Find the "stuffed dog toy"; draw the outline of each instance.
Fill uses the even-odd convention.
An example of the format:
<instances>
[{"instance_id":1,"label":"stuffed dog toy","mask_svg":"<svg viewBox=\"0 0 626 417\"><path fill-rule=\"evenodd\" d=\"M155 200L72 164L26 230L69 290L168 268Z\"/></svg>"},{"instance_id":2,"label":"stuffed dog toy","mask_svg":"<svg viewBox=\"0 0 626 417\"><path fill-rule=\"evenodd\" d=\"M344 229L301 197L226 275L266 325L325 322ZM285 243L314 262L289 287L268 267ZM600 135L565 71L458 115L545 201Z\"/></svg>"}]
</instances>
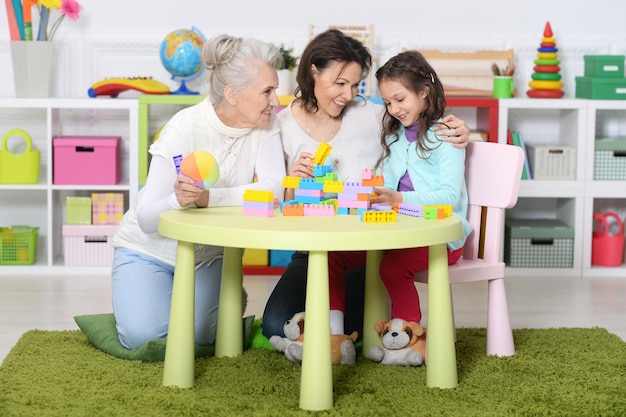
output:
<instances>
[{"instance_id":1,"label":"stuffed dog toy","mask_svg":"<svg viewBox=\"0 0 626 417\"><path fill-rule=\"evenodd\" d=\"M301 363L302 359L302 352L304 336L304 326L305 320L304 313L300 312L295 314L291 319L286 322L283 328L286 337L281 337L276 335L269 337L269 343L277 350L284 353L286 358L292 362L297 363ZM354 344L358 336L358 332L354 332L350 335L341 335L339 334L331 335L331 356L332 364L343 364L354 365L356 361L356 350Z\"/></svg>"},{"instance_id":2,"label":"stuffed dog toy","mask_svg":"<svg viewBox=\"0 0 626 417\"><path fill-rule=\"evenodd\" d=\"M405 321L401 319L393 319L387 322L380 320L374 326L375 331L382 337L383 348L376 346L371 347L368 352L368 357L375 362L379 362L384 365L419 366L426 362L426 331L418 323Z\"/></svg>"}]
</instances>

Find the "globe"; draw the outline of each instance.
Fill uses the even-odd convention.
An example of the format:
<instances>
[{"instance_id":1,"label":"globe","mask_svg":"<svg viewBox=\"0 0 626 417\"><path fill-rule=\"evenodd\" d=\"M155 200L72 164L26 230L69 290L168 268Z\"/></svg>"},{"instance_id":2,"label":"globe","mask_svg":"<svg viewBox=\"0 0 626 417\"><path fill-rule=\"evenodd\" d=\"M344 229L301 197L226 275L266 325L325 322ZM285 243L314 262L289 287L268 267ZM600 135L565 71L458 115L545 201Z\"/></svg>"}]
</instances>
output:
<instances>
[{"instance_id":1,"label":"globe","mask_svg":"<svg viewBox=\"0 0 626 417\"><path fill-rule=\"evenodd\" d=\"M194 79L201 75L204 70L204 66L202 60L202 48L206 39L201 32L195 28L190 29L181 29L170 32L163 40L160 47L160 58L163 65L168 72L172 75L172 79L181 82L180 88L171 94L198 94L198 92L194 92L187 89L185 83Z\"/></svg>"}]
</instances>

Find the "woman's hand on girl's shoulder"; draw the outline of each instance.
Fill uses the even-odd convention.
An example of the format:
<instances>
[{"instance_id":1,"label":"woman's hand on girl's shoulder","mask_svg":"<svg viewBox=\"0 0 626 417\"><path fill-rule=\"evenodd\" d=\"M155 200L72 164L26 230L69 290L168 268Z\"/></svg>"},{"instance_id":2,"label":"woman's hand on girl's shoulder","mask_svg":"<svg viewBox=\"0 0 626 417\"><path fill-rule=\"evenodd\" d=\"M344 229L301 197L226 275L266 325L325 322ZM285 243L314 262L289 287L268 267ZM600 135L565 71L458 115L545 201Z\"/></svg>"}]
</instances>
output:
<instances>
[{"instance_id":1,"label":"woman's hand on girl's shoulder","mask_svg":"<svg viewBox=\"0 0 626 417\"><path fill-rule=\"evenodd\" d=\"M443 118L442 123L437 125L435 128L436 133L441 140L447 142L451 142L456 148L465 148L469 143L469 129L464 121L451 114Z\"/></svg>"}]
</instances>

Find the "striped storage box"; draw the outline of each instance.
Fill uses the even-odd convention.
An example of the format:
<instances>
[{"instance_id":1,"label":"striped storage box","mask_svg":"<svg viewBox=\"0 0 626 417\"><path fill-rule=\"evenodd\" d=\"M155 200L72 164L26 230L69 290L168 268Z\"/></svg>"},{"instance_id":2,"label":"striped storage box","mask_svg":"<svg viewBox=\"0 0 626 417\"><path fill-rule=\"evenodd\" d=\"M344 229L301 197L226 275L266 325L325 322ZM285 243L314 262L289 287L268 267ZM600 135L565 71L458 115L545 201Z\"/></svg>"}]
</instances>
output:
<instances>
[{"instance_id":1,"label":"striped storage box","mask_svg":"<svg viewBox=\"0 0 626 417\"><path fill-rule=\"evenodd\" d=\"M63 225L64 259L65 266L112 266L113 253L112 238L117 229L118 225Z\"/></svg>"}]
</instances>

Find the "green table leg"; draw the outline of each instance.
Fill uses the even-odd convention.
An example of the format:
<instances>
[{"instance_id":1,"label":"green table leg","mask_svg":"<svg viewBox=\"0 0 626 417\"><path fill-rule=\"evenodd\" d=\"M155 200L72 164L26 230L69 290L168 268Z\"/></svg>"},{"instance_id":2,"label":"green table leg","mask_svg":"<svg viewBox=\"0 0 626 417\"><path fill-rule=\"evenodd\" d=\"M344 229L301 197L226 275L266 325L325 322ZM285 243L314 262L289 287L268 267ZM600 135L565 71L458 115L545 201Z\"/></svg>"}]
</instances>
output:
<instances>
[{"instance_id":1,"label":"green table leg","mask_svg":"<svg viewBox=\"0 0 626 417\"><path fill-rule=\"evenodd\" d=\"M455 346L454 341L454 330L446 248L445 244L429 246L428 312L427 355L427 387L454 388L458 383Z\"/></svg>"},{"instance_id":2,"label":"green table leg","mask_svg":"<svg viewBox=\"0 0 626 417\"><path fill-rule=\"evenodd\" d=\"M379 320L388 320L390 315L390 307L388 294L379 274L379 266L383 256L383 251L377 250L371 250L367 252L366 263L364 306L363 348L363 355L367 356L371 346L378 346L382 347L382 342L379 336L374 329L374 324Z\"/></svg>"},{"instance_id":3,"label":"green table leg","mask_svg":"<svg viewBox=\"0 0 626 417\"><path fill-rule=\"evenodd\" d=\"M333 393L330 339L330 317L328 273L328 257L326 251L310 251L308 261L308 273L305 309L305 335L303 351L300 396L300 408L307 410L324 410L333 408Z\"/></svg>"},{"instance_id":4,"label":"green table leg","mask_svg":"<svg viewBox=\"0 0 626 417\"><path fill-rule=\"evenodd\" d=\"M223 267L220 291L219 306L215 352L215 357L234 356L243 354L242 287L243 283L242 260L242 248L224 247Z\"/></svg>"},{"instance_id":5,"label":"green table leg","mask_svg":"<svg viewBox=\"0 0 626 417\"><path fill-rule=\"evenodd\" d=\"M163 379L163 385L170 386L177 386L181 388L191 388L194 383L195 354L194 350L195 340L194 330L195 278L194 266L195 258L195 243L179 241L177 251L176 266L174 276L167 343L165 355Z\"/></svg>"}]
</instances>

